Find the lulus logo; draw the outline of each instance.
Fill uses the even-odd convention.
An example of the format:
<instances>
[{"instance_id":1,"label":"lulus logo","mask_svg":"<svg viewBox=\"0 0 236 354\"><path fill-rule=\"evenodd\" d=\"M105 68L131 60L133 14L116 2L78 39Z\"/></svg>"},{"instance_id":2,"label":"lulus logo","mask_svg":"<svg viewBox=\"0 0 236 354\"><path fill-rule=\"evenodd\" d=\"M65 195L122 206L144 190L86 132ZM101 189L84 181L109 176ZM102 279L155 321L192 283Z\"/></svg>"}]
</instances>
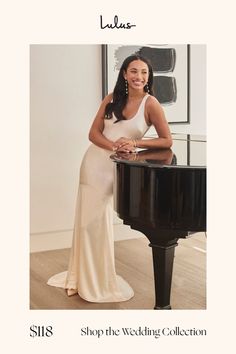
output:
<instances>
[{"instance_id":1,"label":"lulus logo","mask_svg":"<svg viewBox=\"0 0 236 354\"><path fill-rule=\"evenodd\" d=\"M114 16L113 23L105 23L103 19L102 15L100 15L100 28L103 29L132 29L130 28L137 26L134 24L132 24L129 22L124 23L120 22L119 24L119 19L117 15Z\"/></svg>"}]
</instances>

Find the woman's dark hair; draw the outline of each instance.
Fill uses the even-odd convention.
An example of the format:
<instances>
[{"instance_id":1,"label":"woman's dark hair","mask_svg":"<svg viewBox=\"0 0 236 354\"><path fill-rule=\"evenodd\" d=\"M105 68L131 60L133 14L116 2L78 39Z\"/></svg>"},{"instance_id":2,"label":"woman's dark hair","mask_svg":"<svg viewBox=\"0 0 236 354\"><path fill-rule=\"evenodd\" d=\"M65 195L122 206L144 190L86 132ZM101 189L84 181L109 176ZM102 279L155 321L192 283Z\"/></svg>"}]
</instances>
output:
<instances>
[{"instance_id":1,"label":"woman's dark hair","mask_svg":"<svg viewBox=\"0 0 236 354\"><path fill-rule=\"evenodd\" d=\"M140 60L147 64L149 71L149 76L147 85L144 86L144 91L150 93L148 94L153 95L153 71L152 67L150 63L146 58L139 55L133 54L125 59L120 69L117 80L116 84L113 91L113 101L107 104L105 108L105 119L111 119L113 112L117 119L115 123L121 120L126 119L122 113L123 110L127 102L127 96L125 86L125 80L123 74L127 69L130 63L135 60Z\"/></svg>"}]
</instances>

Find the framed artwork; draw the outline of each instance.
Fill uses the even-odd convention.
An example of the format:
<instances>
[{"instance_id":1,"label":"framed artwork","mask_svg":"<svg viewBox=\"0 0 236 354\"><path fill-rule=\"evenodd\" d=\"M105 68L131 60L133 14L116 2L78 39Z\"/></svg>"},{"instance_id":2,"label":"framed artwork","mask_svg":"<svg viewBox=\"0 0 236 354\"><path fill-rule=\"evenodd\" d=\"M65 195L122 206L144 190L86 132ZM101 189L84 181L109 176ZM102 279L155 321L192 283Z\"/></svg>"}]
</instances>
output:
<instances>
[{"instance_id":1,"label":"framed artwork","mask_svg":"<svg viewBox=\"0 0 236 354\"><path fill-rule=\"evenodd\" d=\"M154 94L163 107L167 120L169 124L190 124L190 45L184 45L158 44L156 45L102 45L102 87L103 97L113 91L121 65L126 57L132 54L138 54L148 58L152 65L154 78L153 81Z\"/></svg>"}]
</instances>

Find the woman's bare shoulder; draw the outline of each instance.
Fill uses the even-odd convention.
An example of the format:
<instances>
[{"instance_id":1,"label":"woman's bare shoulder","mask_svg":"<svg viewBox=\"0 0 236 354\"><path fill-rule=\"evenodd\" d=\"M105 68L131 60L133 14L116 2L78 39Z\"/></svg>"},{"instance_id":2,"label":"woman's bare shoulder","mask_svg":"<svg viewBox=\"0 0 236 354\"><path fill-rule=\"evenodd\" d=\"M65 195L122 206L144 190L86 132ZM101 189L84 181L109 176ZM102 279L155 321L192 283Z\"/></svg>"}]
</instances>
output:
<instances>
[{"instance_id":1,"label":"woman's bare shoulder","mask_svg":"<svg viewBox=\"0 0 236 354\"><path fill-rule=\"evenodd\" d=\"M152 95L149 95L148 99L147 97L147 106L152 107L160 106L160 104L156 97Z\"/></svg>"},{"instance_id":2,"label":"woman's bare shoulder","mask_svg":"<svg viewBox=\"0 0 236 354\"><path fill-rule=\"evenodd\" d=\"M108 94L104 97L103 102L108 103L112 101L113 97L113 93L110 93Z\"/></svg>"},{"instance_id":3,"label":"woman's bare shoulder","mask_svg":"<svg viewBox=\"0 0 236 354\"><path fill-rule=\"evenodd\" d=\"M151 113L154 112L158 112L159 110L159 112L163 110L161 105L159 101L158 102L157 98L151 95L150 95L147 100L147 111Z\"/></svg>"}]
</instances>

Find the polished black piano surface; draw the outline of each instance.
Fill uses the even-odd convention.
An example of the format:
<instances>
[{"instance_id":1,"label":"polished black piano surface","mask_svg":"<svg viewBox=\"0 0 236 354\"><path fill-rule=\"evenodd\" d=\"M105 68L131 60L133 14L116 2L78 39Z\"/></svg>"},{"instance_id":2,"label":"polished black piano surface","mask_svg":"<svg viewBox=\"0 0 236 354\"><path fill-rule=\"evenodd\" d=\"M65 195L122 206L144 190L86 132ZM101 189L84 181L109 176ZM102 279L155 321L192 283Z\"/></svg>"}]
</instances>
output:
<instances>
[{"instance_id":1,"label":"polished black piano surface","mask_svg":"<svg viewBox=\"0 0 236 354\"><path fill-rule=\"evenodd\" d=\"M111 156L115 164L114 191L115 210L124 223L141 232L149 239L152 249L156 300L154 309L171 309L170 299L174 252L180 238L186 238L195 232L206 231L206 140L204 136L200 136L184 134L172 134L173 140L173 145L171 149L141 150L134 154L115 154Z\"/></svg>"}]
</instances>

